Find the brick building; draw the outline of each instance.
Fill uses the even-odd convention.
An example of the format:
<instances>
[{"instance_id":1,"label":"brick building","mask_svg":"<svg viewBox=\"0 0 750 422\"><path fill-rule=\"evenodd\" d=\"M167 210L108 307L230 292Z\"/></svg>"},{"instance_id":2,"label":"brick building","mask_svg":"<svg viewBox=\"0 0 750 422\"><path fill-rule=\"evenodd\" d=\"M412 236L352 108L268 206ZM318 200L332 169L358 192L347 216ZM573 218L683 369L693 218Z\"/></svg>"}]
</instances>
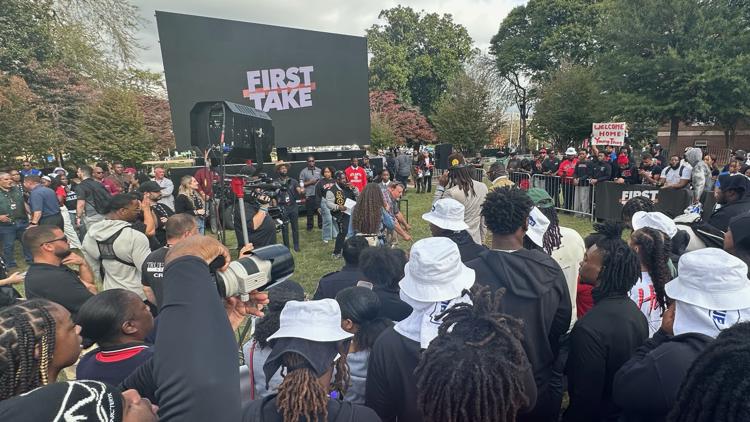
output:
<instances>
[{"instance_id":1,"label":"brick building","mask_svg":"<svg viewBox=\"0 0 750 422\"><path fill-rule=\"evenodd\" d=\"M686 124L681 122L678 131L678 141L676 146L673 146L671 153L680 153L687 147L702 147L706 152L716 154L719 162L723 164L728 161L731 151L726 145L725 137L723 129L718 126L699 124ZM742 149L746 151L750 151L750 124L747 122L741 122L737 128L734 142L733 149ZM662 126L658 129L657 138L660 144L667 148L669 144L670 126L667 124Z\"/></svg>"}]
</instances>

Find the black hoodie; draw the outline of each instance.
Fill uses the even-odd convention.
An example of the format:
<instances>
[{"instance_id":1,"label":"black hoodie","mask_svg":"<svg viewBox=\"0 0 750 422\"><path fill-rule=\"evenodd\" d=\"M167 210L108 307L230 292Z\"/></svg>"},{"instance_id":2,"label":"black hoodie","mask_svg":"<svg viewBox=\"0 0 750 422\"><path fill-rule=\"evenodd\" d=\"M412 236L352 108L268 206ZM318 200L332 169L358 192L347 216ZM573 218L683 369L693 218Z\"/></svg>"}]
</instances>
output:
<instances>
[{"instance_id":1,"label":"black hoodie","mask_svg":"<svg viewBox=\"0 0 750 422\"><path fill-rule=\"evenodd\" d=\"M487 250L485 246L477 244L466 230L460 231L445 231L440 236L451 239L458 247L461 257L461 261L465 263L479 257L480 253Z\"/></svg>"},{"instance_id":2,"label":"black hoodie","mask_svg":"<svg viewBox=\"0 0 750 422\"><path fill-rule=\"evenodd\" d=\"M567 332L571 319L572 307L565 277L557 262L548 255L539 251L522 249L514 252L487 250L479 254L479 258L465 264L476 271L476 282L495 289L506 288L502 301L503 312L523 320L523 344L534 373L538 392L536 405L533 411L527 415L519 416L519 420L548 420L559 413L562 396L561 379L553 374L553 368L558 354L560 337Z\"/></svg>"},{"instance_id":3,"label":"black hoodie","mask_svg":"<svg viewBox=\"0 0 750 422\"><path fill-rule=\"evenodd\" d=\"M671 336L659 330L637 350L631 359L622 366L616 374L613 383L613 401L624 410L620 420L629 422L644 421L663 421L676 402L679 389L689 369L697 357L714 340L709 336L697 333L687 333L676 336Z\"/></svg>"}]
</instances>

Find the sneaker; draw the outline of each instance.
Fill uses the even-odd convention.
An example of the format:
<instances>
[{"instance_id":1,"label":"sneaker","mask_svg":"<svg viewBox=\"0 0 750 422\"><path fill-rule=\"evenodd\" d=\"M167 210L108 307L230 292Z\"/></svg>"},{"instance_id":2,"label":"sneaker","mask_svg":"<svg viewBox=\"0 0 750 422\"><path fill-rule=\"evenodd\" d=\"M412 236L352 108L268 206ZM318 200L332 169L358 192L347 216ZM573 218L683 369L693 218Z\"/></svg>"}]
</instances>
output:
<instances>
[{"instance_id":1,"label":"sneaker","mask_svg":"<svg viewBox=\"0 0 750 422\"><path fill-rule=\"evenodd\" d=\"M343 256L340 254L332 253L332 258L335 259L339 259Z\"/></svg>"},{"instance_id":2,"label":"sneaker","mask_svg":"<svg viewBox=\"0 0 750 422\"><path fill-rule=\"evenodd\" d=\"M329 240L323 240L323 243L328 244L329 242Z\"/></svg>"}]
</instances>

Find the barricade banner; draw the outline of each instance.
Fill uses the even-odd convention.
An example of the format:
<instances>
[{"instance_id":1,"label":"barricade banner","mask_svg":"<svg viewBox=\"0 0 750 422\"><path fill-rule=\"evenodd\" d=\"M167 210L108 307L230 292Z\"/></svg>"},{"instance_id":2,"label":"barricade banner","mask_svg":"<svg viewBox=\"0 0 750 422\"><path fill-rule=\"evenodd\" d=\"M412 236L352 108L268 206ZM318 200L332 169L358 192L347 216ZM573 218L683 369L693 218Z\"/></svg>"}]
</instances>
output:
<instances>
[{"instance_id":1,"label":"barricade banner","mask_svg":"<svg viewBox=\"0 0 750 422\"><path fill-rule=\"evenodd\" d=\"M692 196L690 191L686 189L661 189L657 186L647 185L639 185L617 184L613 182L606 182L595 185L595 218L613 221L621 221L621 212L624 204L633 197L644 196L656 202L656 210L662 212L671 218L681 215L686 207L692 203Z\"/></svg>"}]
</instances>

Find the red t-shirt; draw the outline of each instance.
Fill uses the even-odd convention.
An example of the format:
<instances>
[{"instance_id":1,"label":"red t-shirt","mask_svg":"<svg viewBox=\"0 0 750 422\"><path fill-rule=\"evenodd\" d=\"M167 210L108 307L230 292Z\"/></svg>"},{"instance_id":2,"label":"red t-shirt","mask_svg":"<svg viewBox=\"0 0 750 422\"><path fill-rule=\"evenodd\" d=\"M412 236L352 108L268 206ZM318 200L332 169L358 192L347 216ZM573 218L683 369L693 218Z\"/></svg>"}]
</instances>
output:
<instances>
[{"instance_id":1,"label":"red t-shirt","mask_svg":"<svg viewBox=\"0 0 750 422\"><path fill-rule=\"evenodd\" d=\"M361 167L357 167L357 169L355 169L351 166L345 170L345 172L347 179L352 186L357 188L359 192L362 192L364 188L367 183L367 178L365 170Z\"/></svg>"}]
</instances>

